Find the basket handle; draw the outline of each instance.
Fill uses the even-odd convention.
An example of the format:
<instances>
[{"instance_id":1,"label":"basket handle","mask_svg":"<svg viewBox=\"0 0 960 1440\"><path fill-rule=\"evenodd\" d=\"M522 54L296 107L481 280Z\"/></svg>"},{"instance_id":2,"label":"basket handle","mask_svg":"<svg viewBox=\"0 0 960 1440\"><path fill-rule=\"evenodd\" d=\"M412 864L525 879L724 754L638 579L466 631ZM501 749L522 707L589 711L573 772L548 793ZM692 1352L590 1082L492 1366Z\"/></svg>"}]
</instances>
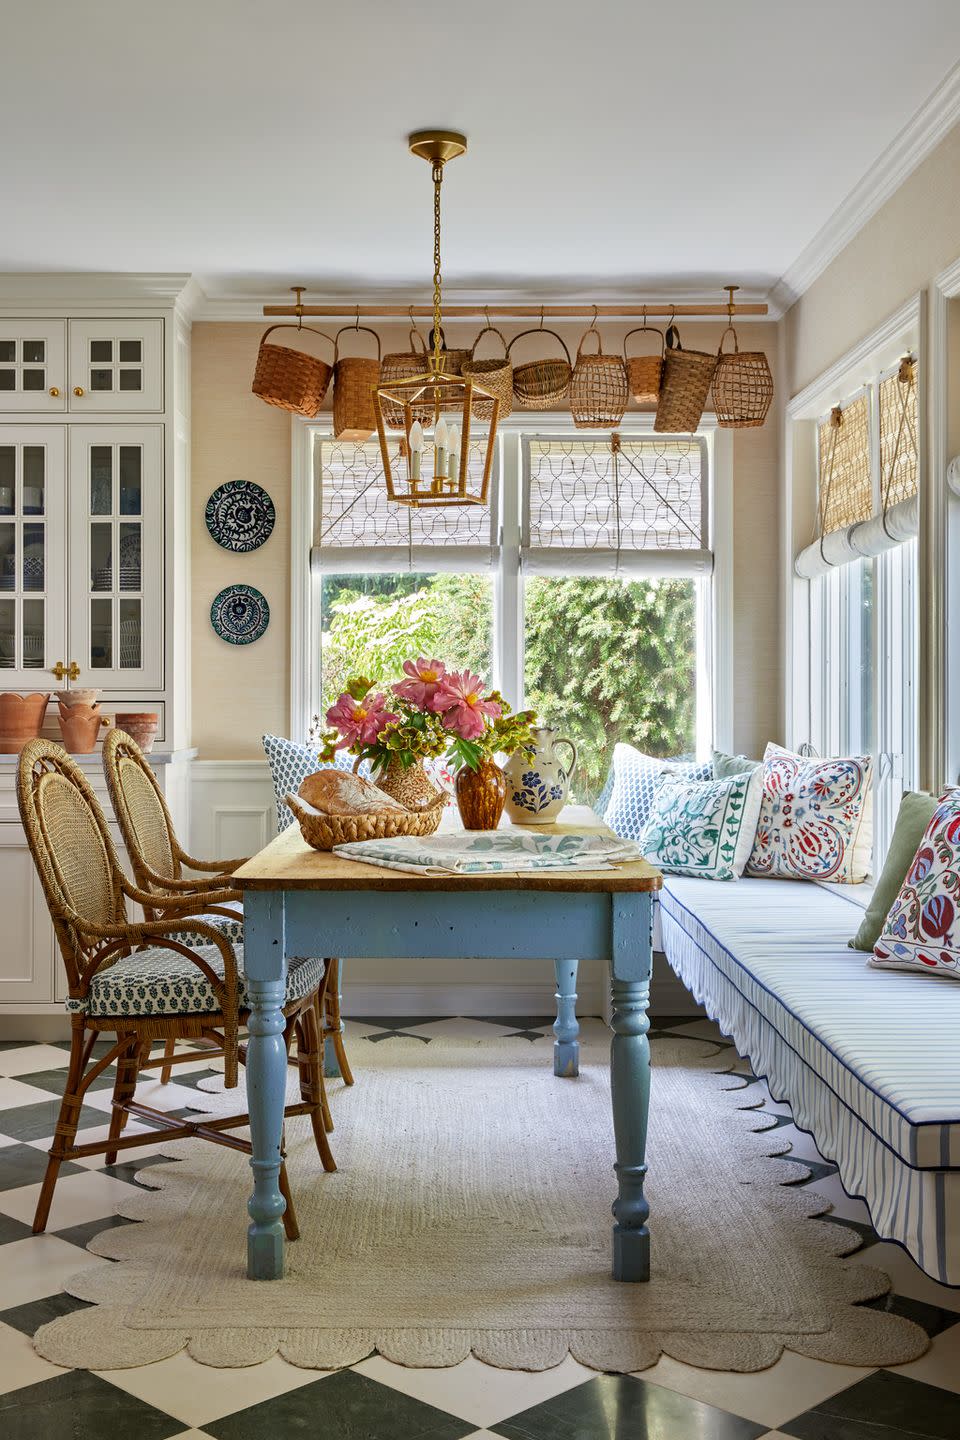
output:
<instances>
[{"instance_id":1,"label":"basket handle","mask_svg":"<svg viewBox=\"0 0 960 1440\"><path fill-rule=\"evenodd\" d=\"M590 326L584 333L580 340L577 351L577 360L579 361L584 343L591 334L595 335L597 340L597 356L603 356L601 335L595 326Z\"/></svg>"},{"instance_id":2,"label":"basket handle","mask_svg":"<svg viewBox=\"0 0 960 1440\"><path fill-rule=\"evenodd\" d=\"M555 331L538 327L534 327L519 333L513 338L507 347L507 357L509 358L513 346L519 340L529 334L549 335L557 339L563 349L568 364L570 364L570 352L563 338Z\"/></svg>"},{"instance_id":3,"label":"basket handle","mask_svg":"<svg viewBox=\"0 0 960 1440\"><path fill-rule=\"evenodd\" d=\"M626 347L627 341L633 334L640 333L650 333L659 335L661 342L661 358L663 357L665 346L665 340L664 333L657 328L644 324L639 327L632 329L624 336L623 353L625 361L627 358L627 351Z\"/></svg>"},{"instance_id":4,"label":"basket handle","mask_svg":"<svg viewBox=\"0 0 960 1440\"><path fill-rule=\"evenodd\" d=\"M381 356L381 344L379 334L369 327L354 324L342 327L337 333L334 340L334 363L339 359L339 342L340 336L347 332L357 332L362 331L371 335L376 339L377 345L377 358L379 363Z\"/></svg>"},{"instance_id":5,"label":"basket handle","mask_svg":"<svg viewBox=\"0 0 960 1440\"><path fill-rule=\"evenodd\" d=\"M419 343L423 357L426 360L429 354L426 340L415 326L411 326L408 336L412 352L416 353L417 345L417 341Z\"/></svg>"},{"instance_id":6,"label":"basket handle","mask_svg":"<svg viewBox=\"0 0 960 1440\"><path fill-rule=\"evenodd\" d=\"M259 342L261 346L266 342L267 338L274 330L283 329L289 329L298 332L309 331L320 336L335 346L335 341L330 335L313 327L307 326L297 326L278 324L274 324L266 329Z\"/></svg>"},{"instance_id":7,"label":"basket handle","mask_svg":"<svg viewBox=\"0 0 960 1440\"><path fill-rule=\"evenodd\" d=\"M732 325L728 325L722 334L718 350L718 356L722 356L724 352L723 346L728 333L732 333L734 340L734 349L733 354L739 353L739 348L737 332Z\"/></svg>"},{"instance_id":8,"label":"basket handle","mask_svg":"<svg viewBox=\"0 0 960 1440\"><path fill-rule=\"evenodd\" d=\"M492 333L498 336L503 346L505 360L509 358L509 352L506 340L503 334L498 328L488 324L481 329L474 340L470 350L470 360L474 359L476 349L484 335L488 333Z\"/></svg>"},{"instance_id":9,"label":"basket handle","mask_svg":"<svg viewBox=\"0 0 960 1440\"><path fill-rule=\"evenodd\" d=\"M665 333L665 345L666 349L674 350L682 350L682 345L678 328L672 321Z\"/></svg>"}]
</instances>

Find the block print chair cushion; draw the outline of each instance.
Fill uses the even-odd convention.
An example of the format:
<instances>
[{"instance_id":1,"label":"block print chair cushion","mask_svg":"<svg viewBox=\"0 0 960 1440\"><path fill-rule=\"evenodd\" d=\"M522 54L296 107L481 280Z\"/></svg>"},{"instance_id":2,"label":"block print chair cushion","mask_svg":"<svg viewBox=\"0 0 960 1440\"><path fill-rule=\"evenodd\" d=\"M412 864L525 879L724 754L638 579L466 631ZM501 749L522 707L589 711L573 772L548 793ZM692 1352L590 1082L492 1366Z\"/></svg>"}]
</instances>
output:
<instances>
[{"instance_id":1,"label":"block print chair cushion","mask_svg":"<svg viewBox=\"0 0 960 1440\"><path fill-rule=\"evenodd\" d=\"M218 1011L221 1003L201 970L184 955L160 945L137 951L100 971L93 979L87 996L82 999L67 998L66 1010L102 1018L209 1013ZM286 1004L302 998L319 985L324 975L325 963L323 959L290 959L287 979ZM223 974L223 957L217 947L209 946L197 950L217 975ZM241 1010L248 1007L242 950L236 949Z\"/></svg>"}]
</instances>

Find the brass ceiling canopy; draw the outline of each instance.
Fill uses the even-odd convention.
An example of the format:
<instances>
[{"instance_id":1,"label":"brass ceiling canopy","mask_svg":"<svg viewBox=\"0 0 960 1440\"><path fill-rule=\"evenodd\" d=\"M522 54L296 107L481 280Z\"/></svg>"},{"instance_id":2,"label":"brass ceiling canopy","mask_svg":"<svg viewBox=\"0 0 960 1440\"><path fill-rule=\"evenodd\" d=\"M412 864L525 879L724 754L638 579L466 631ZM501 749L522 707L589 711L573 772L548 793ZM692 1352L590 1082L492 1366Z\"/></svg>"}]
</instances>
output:
<instances>
[{"instance_id":1,"label":"brass ceiling canopy","mask_svg":"<svg viewBox=\"0 0 960 1440\"><path fill-rule=\"evenodd\" d=\"M408 146L411 153L433 164L438 162L442 164L465 153L467 149L467 140L465 135L456 131L433 129L426 129L409 134Z\"/></svg>"}]
</instances>

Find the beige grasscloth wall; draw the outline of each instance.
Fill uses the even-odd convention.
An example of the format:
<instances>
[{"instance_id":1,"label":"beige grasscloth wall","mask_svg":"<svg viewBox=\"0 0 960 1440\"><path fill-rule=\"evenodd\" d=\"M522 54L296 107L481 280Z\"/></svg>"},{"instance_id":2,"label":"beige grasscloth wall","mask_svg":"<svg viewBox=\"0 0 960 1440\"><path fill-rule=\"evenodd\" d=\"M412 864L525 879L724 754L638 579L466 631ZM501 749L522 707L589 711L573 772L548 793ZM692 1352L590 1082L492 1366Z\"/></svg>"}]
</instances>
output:
<instances>
[{"instance_id":1,"label":"beige grasscloth wall","mask_svg":"<svg viewBox=\"0 0 960 1440\"><path fill-rule=\"evenodd\" d=\"M249 392L262 324L199 322L193 326L192 383L192 572L193 606L192 741L203 759L260 758L259 737L265 730L287 733L289 694L290 421L285 412L264 405ZM782 739L779 602L779 464L777 424L773 414L762 430L735 432L733 514L734 558L734 745L748 753L759 754L767 739ZM206 532L203 512L208 495L218 484L232 478L252 479L269 490L277 510L277 524L268 544L250 555L233 555L217 546ZM209 622L209 604L221 588L236 581L255 585L270 604L271 624L265 638L247 647L228 646L214 635ZM762 323L741 326L741 348L764 348L776 375L777 326ZM682 325L683 343L689 348L717 349L721 326ZM379 327L385 349L407 349L406 330ZM603 326L604 349L613 350L620 346L626 326ZM579 329L563 327L564 337L575 351ZM454 326L450 326L449 343L469 343ZM508 338L522 326L505 327Z\"/></svg>"}]
</instances>

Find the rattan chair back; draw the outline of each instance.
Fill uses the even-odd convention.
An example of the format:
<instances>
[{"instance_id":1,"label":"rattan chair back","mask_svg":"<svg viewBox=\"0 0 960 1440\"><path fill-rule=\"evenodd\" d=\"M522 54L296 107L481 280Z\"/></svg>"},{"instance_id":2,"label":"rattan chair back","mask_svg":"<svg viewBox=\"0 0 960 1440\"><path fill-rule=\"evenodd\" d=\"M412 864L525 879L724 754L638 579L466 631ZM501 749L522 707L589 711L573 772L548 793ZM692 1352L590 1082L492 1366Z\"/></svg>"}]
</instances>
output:
<instances>
[{"instance_id":1,"label":"rattan chair back","mask_svg":"<svg viewBox=\"0 0 960 1440\"><path fill-rule=\"evenodd\" d=\"M127 916L121 881L122 872L103 812L82 770L59 744L40 738L29 742L21 751L17 774L17 798L25 834L42 886L68 976L71 993L84 989L87 978L97 968L96 959L111 947L78 926L77 920L103 927L127 924ZM129 944L118 951L114 941L112 948L118 953L130 953Z\"/></svg>"},{"instance_id":2,"label":"rattan chair back","mask_svg":"<svg viewBox=\"0 0 960 1440\"><path fill-rule=\"evenodd\" d=\"M103 743L102 758L104 773L114 812L124 840L138 886L147 891L157 889L155 876L173 880L181 879L180 849L170 814L154 773L142 751L132 738L118 727L112 727Z\"/></svg>"}]
</instances>

